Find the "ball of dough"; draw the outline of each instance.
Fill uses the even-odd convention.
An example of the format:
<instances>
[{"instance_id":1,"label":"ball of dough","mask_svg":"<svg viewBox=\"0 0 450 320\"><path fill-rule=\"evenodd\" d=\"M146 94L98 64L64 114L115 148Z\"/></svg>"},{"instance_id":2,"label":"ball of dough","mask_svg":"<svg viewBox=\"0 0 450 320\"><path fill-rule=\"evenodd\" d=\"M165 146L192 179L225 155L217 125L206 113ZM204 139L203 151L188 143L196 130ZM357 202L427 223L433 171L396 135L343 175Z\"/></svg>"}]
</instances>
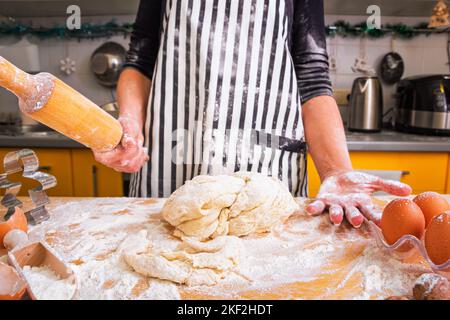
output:
<instances>
[{"instance_id":1,"label":"ball of dough","mask_svg":"<svg viewBox=\"0 0 450 320\"><path fill-rule=\"evenodd\" d=\"M444 277L440 275L432 273L428 273L420 276L417 280L413 289L414 297L418 300L450 300L450 282Z\"/></svg>"},{"instance_id":2,"label":"ball of dough","mask_svg":"<svg viewBox=\"0 0 450 320\"><path fill-rule=\"evenodd\" d=\"M225 235L243 236L254 233L261 233L269 231L274 226L282 222L300 208L286 187L279 180L258 173L238 172L232 175L198 176L188 182L173 193L166 202L162 210L163 218L176 228L174 234L179 237L186 236L195 237L201 239L210 239Z\"/></svg>"}]
</instances>

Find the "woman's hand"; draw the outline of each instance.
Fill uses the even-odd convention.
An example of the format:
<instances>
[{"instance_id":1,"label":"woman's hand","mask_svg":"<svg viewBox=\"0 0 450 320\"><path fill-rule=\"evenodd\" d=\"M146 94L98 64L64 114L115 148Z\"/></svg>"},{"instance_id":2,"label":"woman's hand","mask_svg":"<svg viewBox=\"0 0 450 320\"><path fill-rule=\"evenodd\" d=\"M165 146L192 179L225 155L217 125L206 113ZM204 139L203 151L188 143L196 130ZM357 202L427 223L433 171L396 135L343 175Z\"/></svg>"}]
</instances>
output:
<instances>
[{"instance_id":1,"label":"woman's hand","mask_svg":"<svg viewBox=\"0 0 450 320\"><path fill-rule=\"evenodd\" d=\"M121 143L116 148L111 151L101 153L97 152L94 152L95 159L99 162L120 172L133 173L139 170L149 159L147 149L143 147L144 138L141 130L142 126L139 121L132 117L124 115L119 118L119 122L121 123L123 130L123 135Z\"/></svg>"},{"instance_id":2,"label":"woman's hand","mask_svg":"<svg viewBox=\"0 0 450 320\"><path fill-rule=\"evenodd\" d=\"M410 194L412 190L409 186L403 183L391 180L384 180L379 177L355 171L348 171L329 176L323 182L315 201L308 205L306 209L307 213L313 215L318 215L328 210L330 216L330 220L336 225L340 225L343 220L344 215L349 223L357 228L361 226L365 218L373 221L378 224L381 218L382 212L380 207L372 203L370 194L377 191L383 191L396 196L406 196Z\"/></svg>"}]
</instances>

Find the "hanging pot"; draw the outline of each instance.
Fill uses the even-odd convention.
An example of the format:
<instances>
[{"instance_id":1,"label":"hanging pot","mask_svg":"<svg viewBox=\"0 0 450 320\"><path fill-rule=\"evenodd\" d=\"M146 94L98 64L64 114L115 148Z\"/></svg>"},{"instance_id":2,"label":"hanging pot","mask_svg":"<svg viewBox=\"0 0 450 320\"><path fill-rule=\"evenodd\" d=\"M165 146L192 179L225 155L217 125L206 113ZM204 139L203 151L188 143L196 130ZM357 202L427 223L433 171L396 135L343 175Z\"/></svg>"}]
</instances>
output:
<instances>
[{"instance_id":1,"label":"hanging pot","mask_svg":"<svg viewBox=\"0 0 450 320\"><path fill-rule=\"evenodd\" d=\"M383 81L388 84L394 84L401 80L404 73L404 62L402 57L398 53L394 52L390 52L384 56L381 63L380 68L380 75Z\"/></svg>"},{"instance_id":2,"label":"hanging pot","mask_svg":"<svg viewBox=\"0 0 450 320\"><path fill-rule=\"evenodd\" d=\"M122 67L125 61L126 50L123 46L117 43L113 42L106 42L97 49L96 49L92 55L90 63L91 69L100 84L107 87L115 87L117 83Z\"/></svg>"}]
</instances>

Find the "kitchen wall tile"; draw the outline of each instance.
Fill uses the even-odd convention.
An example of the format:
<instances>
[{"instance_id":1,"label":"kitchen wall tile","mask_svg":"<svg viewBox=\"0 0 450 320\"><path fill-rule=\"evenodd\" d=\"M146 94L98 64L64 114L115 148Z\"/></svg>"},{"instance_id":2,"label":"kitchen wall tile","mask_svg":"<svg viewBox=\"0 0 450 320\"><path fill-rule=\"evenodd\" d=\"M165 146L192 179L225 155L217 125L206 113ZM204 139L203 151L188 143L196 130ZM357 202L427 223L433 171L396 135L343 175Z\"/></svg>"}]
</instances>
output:
<instances>
[{"instance_id":1,"label":"kitchen wall tile","mask_svg":"<svg viewBox=\"0 0 450 320\"><path fill-rule=\"evenodd\" d=\"M64 58L65 56L65 47L62 41L59 45L54 44L44 47L48 52L49 61L49 65L47 71L59 77L63 74L62 73L60 69L60 60Z\"/></svg>"},{"instance_id":2,"label":"kitchen wall tile","mask_svg":"<svg viewBox=\"0 0 450 320\"><path fill-rule=\"evenodd\" d=\"M437 48L435 47L445 48L447 45L448 38L446 34L434 34L436 35L429 36L423 35L419 36L413 40L410 41L414 42L417 46L420 46L426 48L432 48L430 47Z\"/></svg>"},{"instance_id":3,"label":"kitchen wall tile","mask_svg":"<svg viewBox=\"0 0 450 320\"><path fill-rule=\"evenodd\" d=\"M427 48L424 50L423 65L423 73L427 74L438 73L450 73L448 61L447 48Z\"/></svg>"},{"instance_id":4,"label":"kitchen wall tile","mask_svg":"<svg viewBox=\"0 0 450 320\"><path fill-rule=\"evenodd\" d=\"M351 89L353 82L356 78L360 76L359 74L339 74L336 76L337 82L334 86L338 89Z\"/></svg>"},{"instance_id":5,"label":"kitchen wall tile","mask_svg":"<svg viewBox=\"0 0 450 320\"><path fill-rule=\"evenodd\" d=\"M354 64L355 60L359 55L359 47L356 45L337 45L336 48L337 73L342 74L349 74L353 73L351 68Z\"/></svg>"},{"instance_id":6,"label":"kitchen wall tile","mask_svg":"<svg viewBox=\"0 0 450 320\"><path fill-rule=\"evenodd\" d=\"M376 73L379 68L379 66L383 58L390 50L389 46L367 46L366 51L366 57L368 65L376 71Z\"/></svg>"},{"instance_id":7,"label":"kitchen wall tile","mask_svg":"<svg viewBox=\"0 0 450 320\"><path fill-rule=\"evenodd\" d=\"M66 45L65 55L76 61L77 73L82 75L91 74L90 65L90 58L92 54L104 41L102 40L89 40L76 43L72 41Z\"/></svg>"},{"instance_id":8,"label":"kitchen wall tile","mask_svg":"<svg viewBox=\"0 0 450 320\"><path fill-rule=\"evenodd\" d=\"M398 46L396 52L402 56L405 66L405 70L404 77L406 77L421 74L424 72L423 68L424 48L420 47L414 48L402 47Z\"/></svg>"}]
</instances>

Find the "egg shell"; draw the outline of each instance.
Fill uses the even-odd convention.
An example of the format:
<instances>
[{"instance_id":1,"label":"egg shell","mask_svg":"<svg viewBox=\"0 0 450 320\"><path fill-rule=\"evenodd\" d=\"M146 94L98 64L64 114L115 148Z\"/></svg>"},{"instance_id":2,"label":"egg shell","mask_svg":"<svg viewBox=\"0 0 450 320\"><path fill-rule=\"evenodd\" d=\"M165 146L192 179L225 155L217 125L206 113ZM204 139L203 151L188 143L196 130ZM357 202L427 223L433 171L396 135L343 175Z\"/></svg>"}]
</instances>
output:
<instances>
[{"instance_id":1,"label":"egg shell","mask_svg":"<svg viewBox=\"0 0 450 320\"><path fill-rule=\"evenodd\" d=\"M433 218L426 230L424 242L429 257L432 262L437 265L442 265L450 259L450 211L444 213Z\"/></svg>"},{"instance_id":2,"label":"egg shell","mask_svg":"<svg viewBox=\"0 0 450 320\"><path fill-rule=\"evenodd\" d=\"M392 201L384 208L381 220L381 229L385 239L388 244L392 245L405 235L412 235L420 239L422 238L425 228L425 219L421 210L412 200L406 199L396 199Z\"/></svg>"},{"instance_id":3,"label":"egg shell","mask_svg":"<svg viewBox=\"0 0 450 320\"><path fill-rule=\"evenodd\" d=\"M21 209L16 207L14 213L7 221L0 223L0 248L3 248L3 240L5 235L10 231L14 229L19 229L25 232L29 231L28 230L28 227L27 220L25 215Z\"/></svg>"},{"instance_id":4,"label":"egg shell","mask_svg":"<svg viewBox=\"0 0 450 320\"><path fill-rule=\"evenodd\" d=\"M5 264L0 263L0 300L20 300L25 293L27 287L26 283L13 268Z\"/></svg>"},{"instance_id":5,"label":"egg shell","mask_svg":"<svg viewBox=\"0 0 450 320\"><path fill-rule=\"evenodd\" d=\"M413 200L421 209L423 213L425 218L425 223L427 227L434 217L442 213L450 210L450 205L446 199L439 194L435 192L425 192L416 196Z\"/></svg>"}]
</instances>

